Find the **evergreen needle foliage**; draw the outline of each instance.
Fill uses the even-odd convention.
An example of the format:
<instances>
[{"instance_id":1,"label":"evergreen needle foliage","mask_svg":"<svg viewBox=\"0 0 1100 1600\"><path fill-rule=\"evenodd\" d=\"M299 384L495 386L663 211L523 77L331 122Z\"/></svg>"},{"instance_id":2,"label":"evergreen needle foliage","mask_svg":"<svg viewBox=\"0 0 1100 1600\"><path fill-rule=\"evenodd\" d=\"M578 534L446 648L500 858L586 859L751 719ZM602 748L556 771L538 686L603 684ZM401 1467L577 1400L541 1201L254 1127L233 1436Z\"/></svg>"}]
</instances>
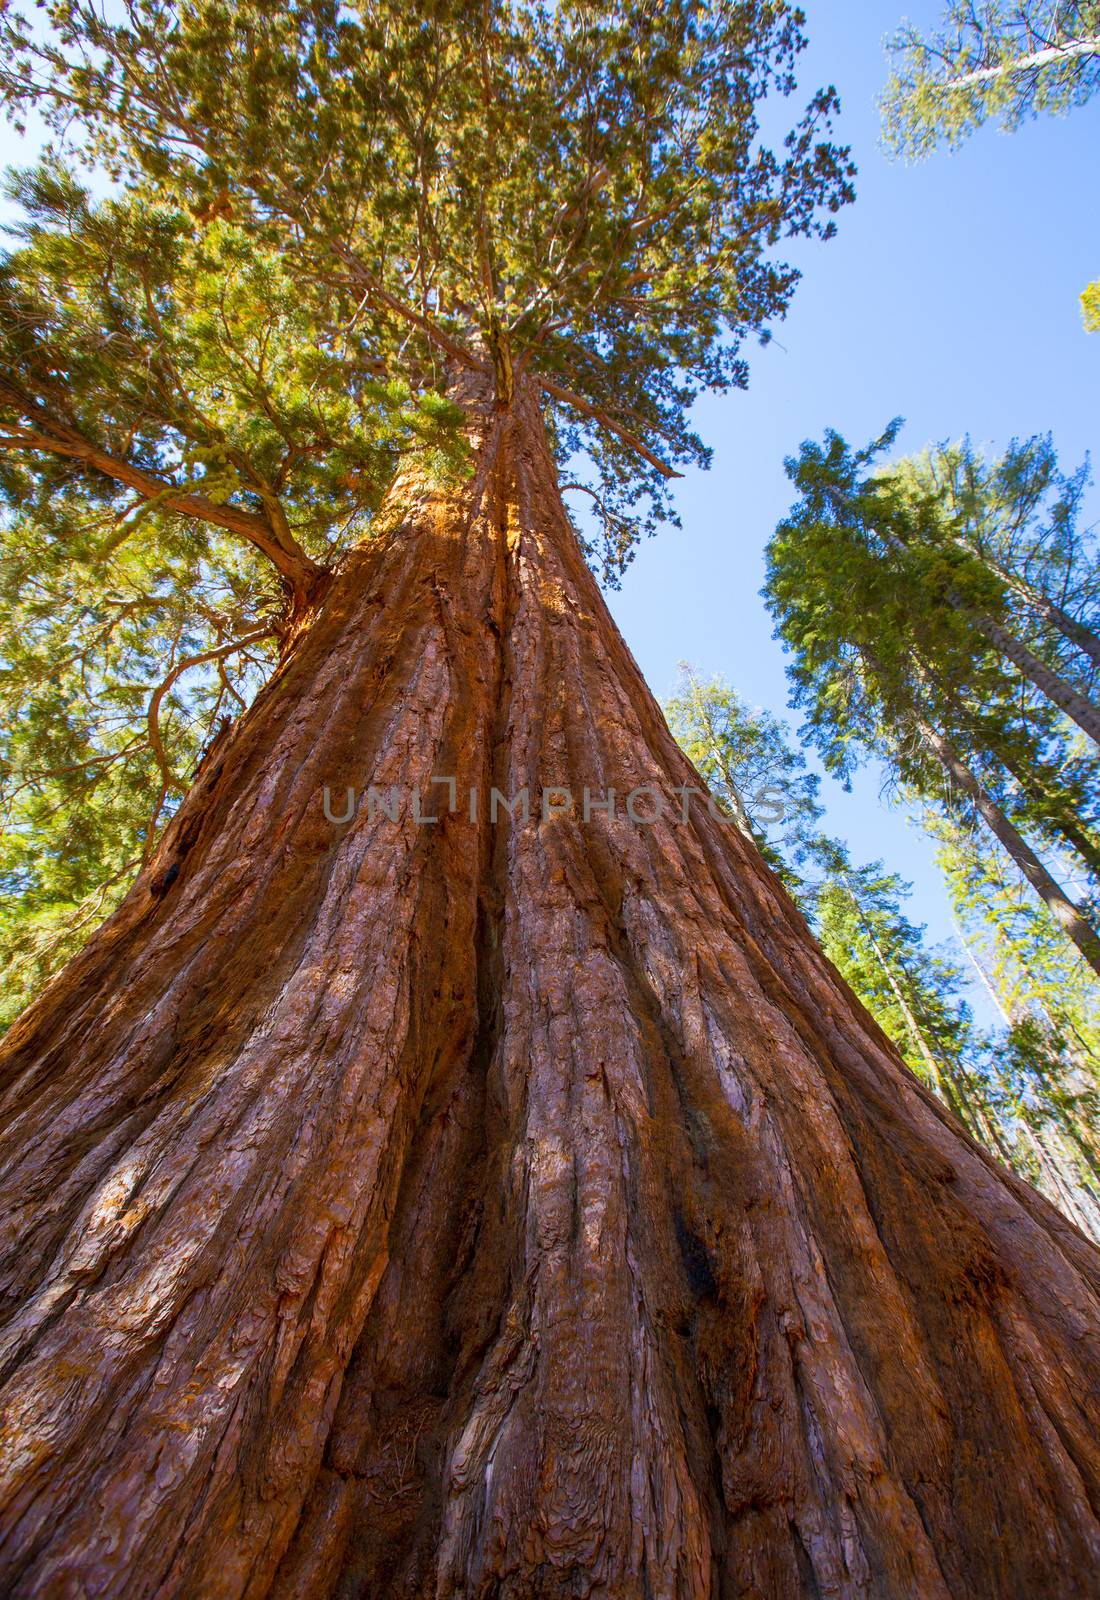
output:
<instances>
[{"instance_id":1,"label":"evergreen needle foliage","mask_svg":"<svg viewBox=\"0 0 1100 1600\"><path fill-rule=\"evenodd\" d=\"M899 788L931 812L992 835L1096 972L1100 961L1091 896L1100 864L1094 675L1100 658L1095 619L1096 554L1077 521L1085 473L1061 476L1049 439L1016 444L997 462L984 462L965 441L883 469L879 459L897 438L897 422L867 448L855 452L834 432L787 463L800 498L769 544L766 598L791 657L794 703L807 712L806 731L830 769L845 780L860 761L875 755ZM1068 877L1086 889L1071 894L1060 880Z\"/></svg>"},{"instance_id":2,"label":"evergreen needle foliage","mask_svg":"<svg viewBox=\"0 0 1100 1600\"><path fill-rule=\"evenodd\" d=\"M1063 112L1088 100L1100 85L1100 5L1090 0L951 0L940 27L925 35L906 24L888 42L895 64L882 101L886 144L900 154L921 157L942 142L955 146L989 119L1012 131L1032 115Z\"/></svg>"},{"instance_id":3,"label":"evergreen needle foliage","mask_svg":"<svg viewBox=\"0 0 1100 1600\"><path fill-rule=\"evenodd\" d=\"M582 532L593 564L613 583L641 535L674 518L668 488L683 464L709 459L687 418L697 393L746 383L745 344L784 314L799 275L775 253L785 238L827 234L852 193L849 155L828 140L835 92L814 92L776 151L759 137L760 100L793 94L804 19L786 0L613 5L297 3L135 0L105 9L77 0L29 14L3 8L0 88L9 116L43 118L55 137L40 166L11 179L23 218L0 265L0 581L5 615L0 650L3 941L15 965L8 1016L120 895L224 722L248 703L349 546L369 537L401 463L438 478L465 471L463 381L472 376L506 406L520 381L535 389L581 505L596 511Z\"/></svg>"},{"instance_id":4,"label":"evergreen needle foliage","mask_svg":"<svg viewBox=\"0 0 1100 1600\"><path fill-rule=\"evenodd\" d=\"M1088 101L1100 86L1100 2L1094 0L951 0L940 28L925 36L906 24L887 42L895 64L882 99L884 142L893 153L918 160L942 143L955 147L987 121L997 122L1006 131L1014 131L1026 119L1046 113L1061 114ZM1090 332L1100 324L1100 283L1092 283L1080 295L1085 326Z\"/></svg>"}]
</instances>

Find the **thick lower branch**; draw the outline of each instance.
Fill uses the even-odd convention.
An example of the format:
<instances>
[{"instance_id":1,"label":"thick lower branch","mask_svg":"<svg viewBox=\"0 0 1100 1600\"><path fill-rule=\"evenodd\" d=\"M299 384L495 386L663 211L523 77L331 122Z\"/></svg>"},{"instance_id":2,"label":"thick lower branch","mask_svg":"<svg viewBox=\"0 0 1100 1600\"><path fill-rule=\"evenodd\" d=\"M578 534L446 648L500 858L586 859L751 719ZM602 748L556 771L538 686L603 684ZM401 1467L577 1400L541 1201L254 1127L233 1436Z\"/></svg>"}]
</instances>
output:
<instances>
[{"instance_id":1,"label":"thick lower branch","mask_svg":"<svg viewBox=\"0 0 1100 1600\"><path fill-rule=\"evenodd\" d=\"M69 424L55 417L9 381L0 381L0 401L12 406L33 425L26 428L0 423L0 443L71 459L138 494L146 502L157 502L166 510L211 524L243 537L265 555L285 579L298 605L304 603L324 572L312 561L286 528L278 534L267 519L228 504L219 504L195 493L180 491L170 482L93 444Z\"/></svg>"}]
</instances>

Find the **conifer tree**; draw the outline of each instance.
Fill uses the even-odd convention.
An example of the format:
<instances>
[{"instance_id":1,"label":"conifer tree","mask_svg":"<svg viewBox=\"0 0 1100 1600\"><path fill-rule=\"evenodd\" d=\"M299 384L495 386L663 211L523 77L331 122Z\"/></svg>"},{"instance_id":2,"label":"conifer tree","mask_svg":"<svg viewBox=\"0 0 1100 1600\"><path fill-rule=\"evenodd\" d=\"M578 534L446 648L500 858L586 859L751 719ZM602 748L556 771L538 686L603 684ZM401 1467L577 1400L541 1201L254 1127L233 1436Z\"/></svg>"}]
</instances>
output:
<instances>
[{"instance_id":1,"label":"conifer tree","mask_svg":"<svg viewBox=\"0 0 1100 1600\"><path fill-rule=\"evenodd\" d=\"M911 483L914 501L930 500L936 513L925 525L926 532L952 543L983 566L1005 585L1014 621L1057 665L1058 671L1089 695L1095 688L1095 671L1100 665L1100 573L1094 540L1082 524L1082 504L1090 481L1088 461L1068 475L1061 471L1051 435L1012 441L1001 457L987 458L967 440L943 444L892 464L889 477L900 486Z\"/></svg>"},{"instance_id":2,"label":"conifer tree","mask_svg":"<svg viewBox=\"0 0 1100 1600\"><path fill-rule=\"evenodd\" d=\"M1094 970L1100 972L1100 943L1085 904L1077 904L1057 877L1050 853L1072 852L1087 872L1096 871L1096 757L1075 755L1061 712L1068 705L1082 727L1096 714L1091 701L1037 651L1039 642L1025 636L1006 581L956 537L949 512L931 492L915 493L912 473L873 471L877 457L895 440L898 423L863 451L852 451L838 434L829 433L823 446L807 443L787 467L801 497L769 544L767 598L781 636L795 654L790 669L797 704L808 710L807 728L830 769L843 776L872 751L908 792L947 815L977 818L996 839Z\"/></svg>"},{"instance_id":3,"label":"conifer tree","mask_svg":"<svg viewBox=\"0 0 1100 1600\"><path fill-rule=\"evenodd\" d=\"M887 872L879 861L853 870L845 850L829 840L818 856L828 870L814 893L815 920L823 950L899 1048L911 1069L947 1103L971 1133L1003 1157L1008 1146L972 1066L977 1044L959 970L944 953L924 948L923 930L911 924L901 908L907 890L896 874Z\"/></svg>"},{"instance_id":4,"label":"conifer tree","mask_svg":"<svg viewBox=\"0 0 1100 1600\"><path fill-rule=\"evenodd\" d=\"M919 159L941 144L957 146L989 120L1012 132L1034 115L1063 114L1087 102L1100 86L1100 4L1092 0L949 0L940 27L925 35L907 23L887 42L895 63L882 100L884 143L893 153ZM1080 296L1086 330L1100 326L1100 282L1089 283Z\"/></svg>"},{"instance_id":5,"label":"conifer tree","mask_svg":"<svg viewBox=\"0 0 1100 1600\"><path fill-rule=\"evenodd\" d=\"M1083 1082L1100 1088L1100 998L1090 969L1068 948L1056 924L1028 892L1028 886L1001 855L990 849L982 834L941 817L928 819L938 844L938 855L966 942L975 950L978 969L1006 1021L1033 1018L1044 1035L1056 1042L1056 1051L1072 1061Z\"/></svg>"},{"instance_id":6,"label":"conifer tree","mask_svg":"<svg viewBox=\"0 0 1100 1600\"><path fill-rule=\"evenodd\" d=\"M1008 866L983 849L980 837L940 819L935 824L940 858L972 961L1007 1026L1006 1050L999 1055L999 1076L1009 1096L1014 1119L1025 1135L1016 1145L1019 1167L1086 1229L1096 1234L1100 1213L1100 1172L1097 1127L1100 1110L1100 1008L1091 971L1068 951L1058 931Z\"/></svg>"},{"instance_id":7,"label":"conifer tree","mask_svg":"<svg viewBox=\"0 0 1100 1600\"><path fill-rule=\"evenodd\" d=\"M817 800L818 778L807 770L804 756L794 746L783 723L762 708L751 708L720 678L702 680L692 666L682 662L676 693L663 708L676 739L718 803L724 806L799 901L804 885L799 869L818 845L821 808Z\"/></svg>"},{"instance_id":8,"label":"conifer tree","mask_svg":"<svg viewBox=\"0 0 1100 1600\"><path fill-rule=\"evenodd\" d=\"M53 4L42 32L6 17L11 101L47 114L117 181L106 200L81 199L64 169L34 180L31 232L6 265L2 409L15 553L39 541L64 605L95 598L108 555L150 601L80 693L121 692L94 715L62 696L79 758L132 728L146 743L118 824L119 856L149 855L116 911L9 1030L0 1055L1 1564L6 1595L494 1597L911 1594L1082 1593L1100 1541L1100 1266L1081 1232L966 1139L840 984L752 843L709 808L615 628L563 505L560 465L598 507L592 562L617 571L681 465L705 455L687 419L694 393L744 382L744 347L782 312L796 283L779 241L822 231L850 194L848 157L828 141L832 93L817 94L776 152L760 136L759 101L790 90L803 19L779 0L653 5L128 4L106 9ZM210 735L218 663L235 683L270 630L276 664L246 710ZM206 750L184 795L192 742ZM64 676L57 638L40 659Z\"/></svg>"},{"instance_id":9,"label":"conifer tree","mask_svg":"<svg viewBox=\"0 0 1100 1600\"><path fill-rule=\"evenodd\" d=\"M1015 130L1026 118L1045 113L1061 113L1086 102L1100 85L1100 7L1092 0L950 0L940 27L923 36L911 25L902 26L889 42L896 63L882 102L887 144L901 153L920 156L941 142L956 145L989 119Z\"/></svg>"}]
</instances>

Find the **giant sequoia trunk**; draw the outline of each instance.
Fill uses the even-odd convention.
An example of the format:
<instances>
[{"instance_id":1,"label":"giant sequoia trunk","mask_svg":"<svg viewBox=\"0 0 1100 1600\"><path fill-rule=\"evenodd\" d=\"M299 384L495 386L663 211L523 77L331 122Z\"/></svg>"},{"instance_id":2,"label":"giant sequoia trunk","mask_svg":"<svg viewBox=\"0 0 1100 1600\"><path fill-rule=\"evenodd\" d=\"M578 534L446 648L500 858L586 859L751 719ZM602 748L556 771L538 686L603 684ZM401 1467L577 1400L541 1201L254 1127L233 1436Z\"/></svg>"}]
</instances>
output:
<instances>
[{"instance_id":1,"label":"giant sequoia trunk","mask_svg":"<svg viewBox=\"0 0 1100 1600\"><path fill-rule=\"evenodd\" d=\"M1080 1596L1094 1591L1100 1555L1100 1254L1048 1204L993 1163L915 1081L815 948L803 922L740 832L676 789L697 783L613 626L567 525L536 409L522 393L513 410L483 417L475 478L456 495L398 483L387 533L347 560L273 681L204 768L154 860L120 910L9 1036L3 1060L2 1592L9 1597L543 1597ZM625 817L624 793L644 785L664 796L664 816L648 825ZM531 819L490 812L491 789L531 793ZM578 814L541 814L540 793L568 785ZM346 789L383 793L341 825ZM618 816L582 809L585 787L596 801L616 788Z\"/></svg>"}]
</instances>

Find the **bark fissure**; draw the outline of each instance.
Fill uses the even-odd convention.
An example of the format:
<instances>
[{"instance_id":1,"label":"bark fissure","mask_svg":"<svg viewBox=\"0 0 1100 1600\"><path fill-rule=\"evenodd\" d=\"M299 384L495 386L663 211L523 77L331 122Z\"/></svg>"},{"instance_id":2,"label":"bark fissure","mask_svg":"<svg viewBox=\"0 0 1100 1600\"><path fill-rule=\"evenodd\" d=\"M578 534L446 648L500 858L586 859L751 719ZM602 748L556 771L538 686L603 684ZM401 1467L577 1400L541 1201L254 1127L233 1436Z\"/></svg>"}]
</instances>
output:
<instances>
[{"instance_id":1,"label":"bark fissure","mask_svg":"<svg viewBox=\"0 0 1100 1600\"><path fill-rule=\"evenodd\" d=\"M1048 1204L982 1153L908 1071L827 964L749 840L695 799L684 821L676 784L697 784L609 617L566 521L533 390L518 377L511 409L471 408L475 475L459 488L400 480L373 544L348 556L273 679L188 797L130 898L6 1040L0 1057L3 1327L0 1558L6 1593L312 1600L359 1595L532 1600L581 1594L699 1600L742 1594L921 1597L1083 1592L1099 1558L1098 1253ZM403 795L397 821L360 805L345 825L325 820L321 797L374 785ZM622 817L624 793L644 785L664 798L664 814L646 825ZM527 789L532 816L488 822L488 793ZM573 791L576 813L543 817L539 794L556 783ZM579 815L583 789L619 795L618 815ZM408 803L415 791L440 820L418 826ZM454 778L457 810L429 783Z\"/></svg>"}]
</instances>

